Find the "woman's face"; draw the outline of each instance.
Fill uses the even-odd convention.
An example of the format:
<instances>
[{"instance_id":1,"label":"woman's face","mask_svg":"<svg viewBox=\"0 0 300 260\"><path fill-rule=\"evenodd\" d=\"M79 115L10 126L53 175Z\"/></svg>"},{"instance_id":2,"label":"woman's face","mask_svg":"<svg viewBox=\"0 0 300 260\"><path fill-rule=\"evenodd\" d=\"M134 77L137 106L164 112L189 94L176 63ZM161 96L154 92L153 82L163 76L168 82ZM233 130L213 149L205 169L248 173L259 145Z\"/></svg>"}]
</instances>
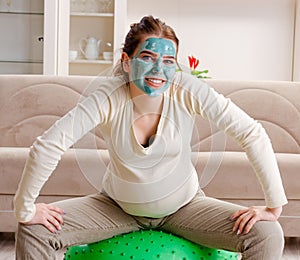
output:
<instances>
[{"instance_id":1,"label":"woman's face","mask_svg":"<svg viewBox=\"0 0 300 260\"><path fill-rule=\"evenodd\" d=\"M165 90L169 88L172 83L176 70L176 47L174 42L168 39L162 38L151 37L145 39L139 46L136 51L134 56L131 61L131 67L130 74L131 80L133 84L145 93L150 96L157 96L164 92Z\"/></svg>"}]
</instances>

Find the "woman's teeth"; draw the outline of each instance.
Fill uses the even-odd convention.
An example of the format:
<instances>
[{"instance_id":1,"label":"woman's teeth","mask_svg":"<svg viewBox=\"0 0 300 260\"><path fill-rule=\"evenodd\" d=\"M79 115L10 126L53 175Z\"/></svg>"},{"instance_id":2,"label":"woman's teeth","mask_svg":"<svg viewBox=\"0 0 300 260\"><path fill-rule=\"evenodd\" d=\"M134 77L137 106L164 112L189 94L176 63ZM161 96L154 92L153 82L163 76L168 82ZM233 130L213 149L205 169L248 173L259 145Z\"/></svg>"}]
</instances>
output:
<instances>
[{"instance_id":1,"label":"woman's teeth","mask_svg":"<svg viewBox=\"0 0 300 260\"><path fill-rule=\"evenodd\" d=\"M148 78L147 80L155 84L159 84L165 82L163 80L157 79L152 79Z\"/></svg>"}]
</instances>

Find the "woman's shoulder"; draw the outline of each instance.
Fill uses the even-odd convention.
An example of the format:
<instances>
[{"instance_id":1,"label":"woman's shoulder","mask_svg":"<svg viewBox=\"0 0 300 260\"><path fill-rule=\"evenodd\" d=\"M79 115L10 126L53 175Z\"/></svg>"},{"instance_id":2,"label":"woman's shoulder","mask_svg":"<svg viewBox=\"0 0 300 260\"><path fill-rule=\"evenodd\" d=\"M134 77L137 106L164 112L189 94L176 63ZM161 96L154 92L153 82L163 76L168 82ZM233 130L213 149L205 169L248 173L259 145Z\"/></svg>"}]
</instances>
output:
<instances>
[{"instance_id":1,"label":"woman's shoulder","mask_svg":"<svg viewBox=\"0 0 300 260\"><path fill-rule=\"evenodd\" d=\"M124 88L125 82L123 78L124 77L116 76L104 76L106 77L100 76L102 77L97 77L93 78L86 87L84 95L89 95L96 92L105 94L110 95L117 90L120 89Z\"/></svg>"},{"instance_id":2,"label":"woman's shoulder","mask_svg":"<svg viewBox=\"0 0 300 260\"><path fill-rule=\"evenodd\" d=\"M208 86L207 85L207 83L203 80L196 77L186 72L182 71L177 71L174 78L174 85L177 90L187 90L191 92L197 91L202 87Z\"/></svg>"},{"instance_id":3,"label":"woman's shoulder","mask_svg":"<svg viewBox=\"0 0 300 260\"><path fill-rule=\"evenodd\" d=\"M125 99L126 99L127 91L126 92L127 87L123 78L124 77L114 76L110 77L106 76L108 77L96 77L86 86L85 91L82 93L84 98L89 96L93 97L97 100L116 100L116 98L120 100Z\"/></svg>"}]
</instances>

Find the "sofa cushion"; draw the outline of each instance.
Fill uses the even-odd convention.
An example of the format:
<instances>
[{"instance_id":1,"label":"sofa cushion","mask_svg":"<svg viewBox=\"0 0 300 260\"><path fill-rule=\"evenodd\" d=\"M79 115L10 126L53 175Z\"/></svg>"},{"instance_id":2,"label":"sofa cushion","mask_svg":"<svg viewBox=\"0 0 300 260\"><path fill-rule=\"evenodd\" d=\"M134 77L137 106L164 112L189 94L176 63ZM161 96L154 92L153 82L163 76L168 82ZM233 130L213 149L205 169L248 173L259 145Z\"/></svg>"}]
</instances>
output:
<instances>
[{"instance_id":1,"label":"sofa cushion","mask_svg":"<svg viewBox=\"0 0 300 260\"><path fill-rule=\"evenodd\" d=\"M208 196L225 199L249 199L260 199L264 200L263 192L254 172L244 152L222 152L218 153L204 152L193 153L193 161L196 167L199 177L200 185ZM300 154L277 153L276 156L281 173L284 186L289 199L300 199L300 192L299 185L297 180L300 175Z\"/></svg>"},{"instance_id":2,"label":"sofa cushion","mask_svg":"<svg viewBox=\"0 0 300 260\"><path fill-rule=\"evenodd\" d=\"M98 192L102 187L101 183L108 163L108 150L84 149L69 149L63 156L56 169L42 189L39 195L70 196L79 196ZM0 147L0 179L5 181L0 181L0 186L1 194L15 194L25 163L29 150L28 148L22 148Z\"/></svg>"}]
</instances>

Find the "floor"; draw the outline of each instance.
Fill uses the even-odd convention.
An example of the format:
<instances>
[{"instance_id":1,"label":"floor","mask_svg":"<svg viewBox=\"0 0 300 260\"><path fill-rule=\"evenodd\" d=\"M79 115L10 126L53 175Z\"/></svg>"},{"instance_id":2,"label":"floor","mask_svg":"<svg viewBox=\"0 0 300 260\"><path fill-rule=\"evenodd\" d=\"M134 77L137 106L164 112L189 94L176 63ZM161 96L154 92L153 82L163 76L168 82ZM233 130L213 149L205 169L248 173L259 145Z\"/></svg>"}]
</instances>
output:
<instances>
[{"instance_id":1,"label":"floor","mask_svg":"<svg viewBox=\"0 0 300 260\"><path fill-rule=\"evenodd\" d=\"M14 234L12 233L0 233L0 259L3 260L12 260L15 258L14 249ZM300 258L300 238L286 238L286 244L283 257L282 260L299 260ZM58 259L63 259L63 253L61 253Z\"/></svg>"}]
</instances>

